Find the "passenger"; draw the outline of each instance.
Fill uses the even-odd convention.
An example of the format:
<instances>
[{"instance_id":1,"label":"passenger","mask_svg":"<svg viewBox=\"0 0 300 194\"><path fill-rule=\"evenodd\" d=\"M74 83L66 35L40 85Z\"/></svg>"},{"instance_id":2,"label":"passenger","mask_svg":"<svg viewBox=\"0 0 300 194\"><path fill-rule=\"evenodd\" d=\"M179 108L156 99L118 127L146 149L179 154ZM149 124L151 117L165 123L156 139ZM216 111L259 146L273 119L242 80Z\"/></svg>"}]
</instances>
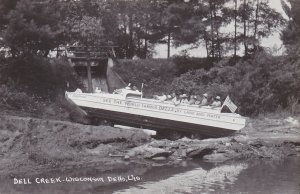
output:
<instances>
[{"instance_id":1,"label":"passenger","mask_svg":"<svg viewBox=\"0 0 300 194\"><path fill-rule=\"evenodd\" d=\"M77 88L75 92L76 93L82 93L82 90L78 88Z\"/></svg>"},{"instance_id":2,"label":"passenger","mask_svg":"<svg viewBox=\"0 0 300 194\"><path fill-rule=\"evenodd\" d=\"M167 94L166 96L163 92L161 96L156 95L152 96L155 97L153 98L162 102L166 100L167 100Z\"/></svg>"},{"instance_id":3,"label":"passenger","mask_svg":"<svg viewBox=\"0 0 300 194\"><path fill-rule=\"evenodd\" d=\"M181 96L181 103L188 104L189 103L188 96L189 95L183 94Z\"/></svg>"},{"instance_id":4,"label":"passenger","mask_svg":"<svg viewBox=\"0 0 300 194\"><path fill-rule=\"evenodd\" d=\"M181 99L179 95L175 95L172 100L173 104L176 106L180 105L181 101Z\"/></svg>"},{"instance_id":5,"label":"passenger","mask_svg":"<svg viewBox=\"0 0 300 194\"><path fill-rule=\"evenodd\" d=\"M203 94L203 99L202 99L200 104L198 105L201 106L206 106L208 103L208 101L207 97L208 99L208 94L206 93Z\"/></svg>"},{"instance_id":6,"label":"passenger","mask_svg":"<svg viewBox=\"0 0 300 194\"><path fill-rule=\"evenodd\" d=\"M129 83L125 88L125 89L129 90L133 89L131 87L131 83Z\"/></svg>"},{"instance_id":7,"label":"passenger","mask_svg":"<svg viewBox=\"0 0 300 194\"><path fill-rule=\"evenodd\" d=\"M132 90L139 92L138 88L135 86L133 86Z\"/></svg>"},{"instance_id":8,"label":"passenger","mask_svg":"<svg viewBox=\"0 0 300 194\"><path fill-rule=\"evenodd\" d=\"M167 97L166 101L169 101L173 99L172 94L168 94L170 95L167 95ZM174 96L175 96L175 95L174 94Z\"/></svg>"},{"instance_id":9,"label":"passenger","mask_svg":"<svg viewBox=\"0 0 300 194\"><path fill-rule=\"evenodd\" d=\"M191 95L190 99L188 103L190 104L188 105L194 105L197 100L197 96L195 95Z\"/></svg>"},{"instance_id":10,"label":"passenger","mask_svg":"<svg viewBox=\"0 0 300 194\"><path fill-rule=\"evenodd\" d=\"M200 105L201 103L202 98L200 97L202 96L198 95L197 94L196 99L195 105Z\"/></svg>"},{"instance_id":11,"label":"passenger","mask_svg":"<svg viewBox=\"0 0 300 194\"><path fill-rule=\"evenodd\" d=\"M172 93L168 95L167 94L167 99L165 100L170 101L172 101L176 96L175 92Z\"/></svg>"},{"instance_id":12,"label":"passenger","mask_svg":"<svg viewBox=\"0 0 300 194\"><path fill-rule=\"evenodd\" d=\"M221 107L221 103L220 98L219 96L216 96L214 101L213 102L210 106L214 108L219 107Z\"/></svg>"},{"instance_id":13,"label":"passenger","mask_svg":"<svg viewBox=\"0 0 300 194\"><path fill-rule=\"evenodd\" d=\"M97 87L95 89L95 93L101 93L102 92L101 88Z\"/></svg>"}]
</instances>

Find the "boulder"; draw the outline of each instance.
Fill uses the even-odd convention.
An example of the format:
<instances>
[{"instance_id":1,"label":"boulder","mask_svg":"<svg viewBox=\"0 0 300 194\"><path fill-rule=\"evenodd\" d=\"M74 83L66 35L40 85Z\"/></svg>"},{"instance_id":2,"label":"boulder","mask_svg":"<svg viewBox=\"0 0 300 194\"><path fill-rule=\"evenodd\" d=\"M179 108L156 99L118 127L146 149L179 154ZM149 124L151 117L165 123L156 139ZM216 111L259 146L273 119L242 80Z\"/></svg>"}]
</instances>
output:
<instances>
[{"instance_id":1,"label":"boulder","mask_svg":"<svg viewBox=\"0 0 300 194\"><path fill-rule=\"evenodd\" d=\"M207 155L213 153L213 151L216 149L209 147L201 147L203 148L199 148L192 150L188 150L187 153L187 157L192 158L203 158L204 155Z\"/></svg>"}]
</instances>

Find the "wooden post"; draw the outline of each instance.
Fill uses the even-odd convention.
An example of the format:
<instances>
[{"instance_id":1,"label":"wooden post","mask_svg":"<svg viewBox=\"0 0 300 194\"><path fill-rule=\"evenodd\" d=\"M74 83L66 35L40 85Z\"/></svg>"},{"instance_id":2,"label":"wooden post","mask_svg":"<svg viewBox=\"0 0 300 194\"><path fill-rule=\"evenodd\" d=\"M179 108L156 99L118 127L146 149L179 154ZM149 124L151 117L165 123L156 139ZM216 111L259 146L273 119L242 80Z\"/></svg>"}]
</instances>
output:
<instances>
[{"instance_id":1,"label":"wooden post","mask_svg":"<svg viewBox=\"0 0 300 194\"><path fill-rule=\"evenodd\" d=\"M88 85L88 92L91 93L93 92L92 80L91 69L90 54L89 49L88 51L88 47L86 48L87 56L87 69Z\"/></svg>"}]
</instances>

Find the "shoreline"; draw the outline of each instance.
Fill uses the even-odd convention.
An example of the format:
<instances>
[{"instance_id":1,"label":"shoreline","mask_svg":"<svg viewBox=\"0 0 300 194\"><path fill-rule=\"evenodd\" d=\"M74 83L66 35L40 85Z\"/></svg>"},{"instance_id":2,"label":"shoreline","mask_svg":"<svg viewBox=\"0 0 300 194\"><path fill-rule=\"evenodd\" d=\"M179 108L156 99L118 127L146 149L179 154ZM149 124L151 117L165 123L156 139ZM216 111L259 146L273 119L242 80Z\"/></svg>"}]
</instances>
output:
<instances>
[{"instance_id":1,"label":"shoreline","mask_svg":"<svg viewBox=\"0 0 300 194\"><path fill-rule=\"evenodd\" d=\"M290 119L283 118L281 119L250 119L244 129L230 136L219 138L201 140L185 138L173 141L164 139L162 140L155 140L141 130L137 129L124 129L106 126L92 126L79 124L66 121L62 121L5 115L0 115L0 153L1 157L0 162L0 171L1 177L40 174L57 170L74 170L80 168L96 168L101 171L105 172L112 171L123 171L131 167L137 166L150 168L154 166L175 165L186 160L200 159L207 162L218 163L235 160L246 160L255 158L259 158L267 160L277 160L285 158L289 156L300 156L300 129L298 117Z\"/></svg>"}]
</instances>

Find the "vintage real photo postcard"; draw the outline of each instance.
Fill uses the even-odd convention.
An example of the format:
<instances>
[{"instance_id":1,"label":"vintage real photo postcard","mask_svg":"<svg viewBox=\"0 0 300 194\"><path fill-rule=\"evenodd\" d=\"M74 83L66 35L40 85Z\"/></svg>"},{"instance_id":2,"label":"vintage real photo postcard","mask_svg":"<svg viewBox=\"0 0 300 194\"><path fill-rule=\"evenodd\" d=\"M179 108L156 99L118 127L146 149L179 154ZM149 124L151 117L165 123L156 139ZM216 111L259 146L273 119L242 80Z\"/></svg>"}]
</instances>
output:
<instances>
[{"instance_id":1,"label":"vintage real photo postcard","mask_svg":"<svg viewBox=\"0 0 300 194\"><path fill-rule=\"evenodd\" d=\"M0 0L0 194L67 194L98 193L151 194L191 194L210 193L253 194L262 193L299 194L300 188L300 0Z\"/></svg>"}]
</instances>

